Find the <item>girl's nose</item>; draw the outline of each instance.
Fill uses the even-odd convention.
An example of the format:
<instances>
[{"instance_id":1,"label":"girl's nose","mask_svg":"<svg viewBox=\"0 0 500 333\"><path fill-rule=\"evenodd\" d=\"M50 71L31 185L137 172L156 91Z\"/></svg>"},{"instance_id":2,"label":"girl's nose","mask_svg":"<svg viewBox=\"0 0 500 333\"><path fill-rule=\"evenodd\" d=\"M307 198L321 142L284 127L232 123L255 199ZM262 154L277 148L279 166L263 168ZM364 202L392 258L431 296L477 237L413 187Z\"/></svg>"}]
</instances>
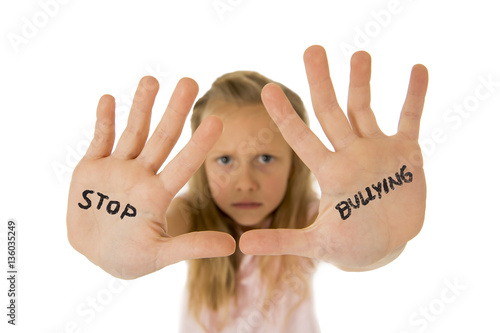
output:
<instances>
[{"instance_id":1,"label":"girl's nose","mask_svg":"<svg viewBox=\"0 0 500 333\"><path fill-rule=\"evenodd\" d=\"M246 165L242 165L244 166L241 166L237 173L236 178L235 186L237 191L254 191L258 189L258 184L254 176L253 171L250 166Z\"/></svg>"}]
</instances>

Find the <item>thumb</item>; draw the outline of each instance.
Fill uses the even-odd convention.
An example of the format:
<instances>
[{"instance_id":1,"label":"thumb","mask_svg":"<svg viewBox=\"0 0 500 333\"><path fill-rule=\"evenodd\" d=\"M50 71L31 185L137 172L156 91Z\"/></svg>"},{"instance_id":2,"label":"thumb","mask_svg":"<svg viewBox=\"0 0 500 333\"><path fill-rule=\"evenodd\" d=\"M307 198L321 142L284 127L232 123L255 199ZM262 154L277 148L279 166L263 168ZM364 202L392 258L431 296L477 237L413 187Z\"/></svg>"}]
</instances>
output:
<instances>
[{"instance_id":1,"label":"thumb","mask_svg":"<svg viewBox=\"0 0 500 333\"><path fill-rule=\"evenodd\" d=\"M242 252L249 255L295 255L313 258L317 257L314 253L314 244L311 232L310 230L290 229L260 229L244 232L240 238L239 245Z\"/></svg>"},{"instance_id":2,"label":"thumb","mask_svg":"<svg viewBox=\"0 0 500 333\"><path fill-rule=\"evenodd\" d=\"M228 256L234 253L236 245L234 238L230 235L224 232L208 231L203 231L199 232L191 232L172 238L166 239L164 244L160 248L157 260L158 269L185 260L204 258L219 257Z\"/></svg>"}]
</instances>

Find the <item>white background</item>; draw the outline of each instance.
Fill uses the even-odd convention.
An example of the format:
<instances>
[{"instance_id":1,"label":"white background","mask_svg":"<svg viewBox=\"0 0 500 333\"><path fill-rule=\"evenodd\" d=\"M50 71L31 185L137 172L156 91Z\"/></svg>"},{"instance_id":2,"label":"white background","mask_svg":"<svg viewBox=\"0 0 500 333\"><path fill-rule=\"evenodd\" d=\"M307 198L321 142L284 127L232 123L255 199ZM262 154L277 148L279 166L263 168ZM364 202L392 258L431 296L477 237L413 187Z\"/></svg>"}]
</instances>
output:
<instances>
[{"instance_id":1,"label":"white background","mask_svg":"<svg viewBox=\"0 0 500 333\"><path fill-rule=\"evenodd\" d=\"M157 124L177 80L185 75L196 79L203 94L215 78L226 72L243 69L256 70L287 85L300 94L309 110L313 130L325 142L325 138L313 115L302 60L303 50L316 43L326 48L339 101L346 104L350 54L364 48L373 56L372 105L383 131L390 135L396 131L399 114L405 96L411 67L418 62L428 66L430 81L421 129L428 189L428 206L424 228L394 263L370 273L346 273L322 263L314 281L318 320L324 332L499 332L498 320L500 288L498 196L498 135L500 92L499 11L492 0L460 1L403 0L323 1L202 0L194 1L28 1L2 1L0 7L0 93L1 113L0 208L1 276L6 275L6 223L12 217L18 223L18 326L7 325L7 280L0 278L0 330L11 332L176 332L187 264L180 263L123 285L71 248L66 237L65 215L71 171L88 143L95 122L95 108L101 94L113 94L117 102L117 132L122 132L135 87L143 75L153 75L162 83L153 112L153 126ZM190 132L187 125L173 155L187 142ZM91 299L97 299L95 309L90 306Z\"/></svg>"}]
</instances>

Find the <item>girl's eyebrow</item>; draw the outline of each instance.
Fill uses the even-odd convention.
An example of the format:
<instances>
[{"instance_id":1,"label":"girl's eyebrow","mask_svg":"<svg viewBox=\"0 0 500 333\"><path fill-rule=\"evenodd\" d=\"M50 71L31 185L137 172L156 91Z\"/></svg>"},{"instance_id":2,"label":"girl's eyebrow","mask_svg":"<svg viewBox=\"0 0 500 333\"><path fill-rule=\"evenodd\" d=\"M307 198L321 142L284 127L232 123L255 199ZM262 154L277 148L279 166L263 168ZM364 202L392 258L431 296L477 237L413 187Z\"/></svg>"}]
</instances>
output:
<instances>
[{"instance_id":1,"label":"girl's eyebrow","mask_svg":"<svg viewBox=\"0 0 500 333\"><path fill-rule=\"evenodd\" d=\"M243 151L246 155L251 154L260 155L264 154L275 155L279 155L286 152L288 148L277 146L272 145L258 146L246 145L244 144L239 146L234 146L230 145L228 148L223 147L219 147L209 152L209 155L235 155L239 154Z\"/></svg>"},{"instance_id":2,"label":"girl's eyebrow","mask_svg":"<svg viewBox=\"0 0 500 333\"><path fill-rule=\"evenodd\" d=\"M267 148L257 148L251 147L251 148L229 149L219 149L209 152L210 155L236 155L238 154L242 152L240 151L245 151L246 155L250 154L251 155L277 155L285 152L284 151L283 149L266 147Z\"/></svg>"},{"instance_id":3,"label":"girl's eyebrow","mask_svg":"<svg viewBox=\"0 0 500 333\"><path fill-rule=\"evenodd\" d=\"M209 152L207 155L231 155L235 153L229 149L225 150L217 149L219 150L214 150Z\"/></svg>"},{"instance_id":4,"label":"girl's eyebrow","mask_svg":"<svg viewBox=\"0 0 500 333\"><path fill-rule=\"evenodd\" d=\"M252 150L248 149L244 155L247 156L252 156L268 155L272 156L279 157L285 153L283 150L279 149L272 149ZM218 157L225 156L234 156L239 155L239 154L227 151L219 150L211 152L207 155Z\"/></svg>"}]
</instances>

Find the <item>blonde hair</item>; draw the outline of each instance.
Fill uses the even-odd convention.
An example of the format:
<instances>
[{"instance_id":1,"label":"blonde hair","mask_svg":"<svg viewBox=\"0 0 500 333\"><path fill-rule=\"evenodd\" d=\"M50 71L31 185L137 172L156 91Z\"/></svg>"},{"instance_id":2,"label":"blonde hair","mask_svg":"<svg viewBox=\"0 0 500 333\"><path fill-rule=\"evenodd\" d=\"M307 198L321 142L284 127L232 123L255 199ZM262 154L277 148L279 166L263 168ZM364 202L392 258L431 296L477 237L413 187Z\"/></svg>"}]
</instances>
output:
<instances>
[{"instance_id":1,"label":"blonde hair","mask_svg":"<svg viewBox=\"0 0 500 333\"><path fill-rule=\"evenodd\" d=\"M199 317L203 308L218 312L220 330L227 322L229 306L237 299L236 276L239 264L235 255L227 257L199 259L189 261L187 286L189 294L188 304L189 310L203 327ZM220 76L205 94L195 103L191 120L191 128L193 132L197 129L206 114L207 106L214 101L222 101L239 105L249 105L262 104L261 91L266 84L272 82L280 86L302 120L308 125L307 112L299 96L282 84L275 82L256 72L248 71L237 71ZM312 185L313 179L310 171L292 150L292 169L283 201L274 212L270 228L304 228L314 220L315 216L308 220L308 205L315 196ZM273 291L292 288L303 301L309 293L307 277L314 265L310 259L292 256L260 256L259 261L260 275L267 288L263 307L264 313L272 299ZM188 186L189 208L189 215L193 231L214 230L229 233L237 239L238 235L230 218L216 206L209 188L204 164L191 179ZM274 126L277 133L277 126L271 121L270 127ZM299 305L300 301L290 310L289 315L294 308ZM267 135L273 132L268 130Z\"/></svg>"}]
</instances>

